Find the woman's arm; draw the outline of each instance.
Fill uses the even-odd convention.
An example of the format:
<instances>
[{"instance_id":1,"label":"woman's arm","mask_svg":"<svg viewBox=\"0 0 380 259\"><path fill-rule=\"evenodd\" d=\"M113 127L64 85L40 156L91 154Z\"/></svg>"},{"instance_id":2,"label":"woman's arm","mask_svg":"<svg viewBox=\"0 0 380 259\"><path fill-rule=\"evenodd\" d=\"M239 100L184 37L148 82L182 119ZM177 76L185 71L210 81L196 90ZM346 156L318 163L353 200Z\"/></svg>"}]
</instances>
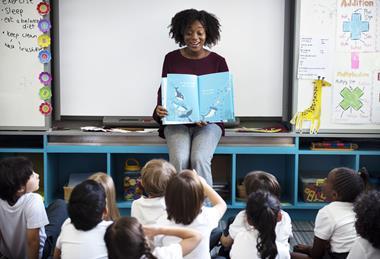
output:
<instances>
[{"instance_id":1,"label":"woman's arm","mask_svg":"<svg viewBox=\"0 0 380 259\"><path fill-rule=\"evenodd\" d=\"M34 228L36 229L27 229L26 233L27 237L27 250L28 258L31 259L38 259L39 257L39 247L40 241L39 228Z\"/></svg>"},{"instance_id":2,"label":"woman's arm","mask_svg":"<svg viewBox=\"0 0 380 259\"><path fill-rule=\"evenodd\" d=\"M199 232L189 228L171 227L160 227L144 226L144 232L146 236L151 237L158 235L173 236L175 236L181 238L182 240L179 244L181 245L182 251L183 256L186 256L188 254L198 245L202 238L201 234Z\"/></svg>"}]
</instances>

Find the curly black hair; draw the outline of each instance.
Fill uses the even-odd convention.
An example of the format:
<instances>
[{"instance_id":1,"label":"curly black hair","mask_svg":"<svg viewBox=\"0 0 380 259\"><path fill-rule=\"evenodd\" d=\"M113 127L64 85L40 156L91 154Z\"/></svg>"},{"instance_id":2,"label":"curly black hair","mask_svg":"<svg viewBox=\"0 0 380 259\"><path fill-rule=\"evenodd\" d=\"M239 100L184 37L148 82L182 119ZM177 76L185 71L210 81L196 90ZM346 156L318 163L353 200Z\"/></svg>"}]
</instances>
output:
<instances>
[{"instance_id":1,"label":"curly black hair","mask_svg":"<svg viewBox=\"0 0 380 259\"><path fill-rule=\"evenodd\" d=\"M380 192L375 190L374 190L367 193L363 193L354 204L354 212L355 210L357 221L356 219L355 227L358 234L363 238L367 240L371 243L374 248L380 249L380 219Z\"/></svg>"},{"instance_id":2,"label":"curly black hair","mask_svg":"<svg viewBox=\"0 0 380 259\"><path fill-rule=\"evenodd\" d=\"M205 45L211 47L219 41L220 37L220 24L216 16L203 10L199 11L195 9L188 9L177 13L172 19L169 26L170 30L169 34L175 41L177 43L181 46L186 45L184 41L184 37L186 29L190 26L193 22L198 21L204 26L206 34L206 38Z\"/></svg>"}]
</instances>

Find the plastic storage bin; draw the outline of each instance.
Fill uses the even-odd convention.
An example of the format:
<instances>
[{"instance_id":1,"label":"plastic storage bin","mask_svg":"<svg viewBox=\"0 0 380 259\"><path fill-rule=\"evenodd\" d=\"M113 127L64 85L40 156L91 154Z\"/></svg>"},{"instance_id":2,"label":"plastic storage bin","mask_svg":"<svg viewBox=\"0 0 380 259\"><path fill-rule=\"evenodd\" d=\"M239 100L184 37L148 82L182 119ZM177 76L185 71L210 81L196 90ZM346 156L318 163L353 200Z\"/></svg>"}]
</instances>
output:
<instances>
[{"instance_id":1,"label":"plastic storage bin","mask_svg":"<svg viewBox=\"0 0 380 259\"><path fill-rule=\"evenodd\" d=\"M325 182L325 178L319 175L315 177L309 177L301 176L300 179L302 188L303 198L304 202L309 202L313 203L320 202L327 202L327 200L325 196L322 191L323 186Z\"/></svg>"}]
</instances>

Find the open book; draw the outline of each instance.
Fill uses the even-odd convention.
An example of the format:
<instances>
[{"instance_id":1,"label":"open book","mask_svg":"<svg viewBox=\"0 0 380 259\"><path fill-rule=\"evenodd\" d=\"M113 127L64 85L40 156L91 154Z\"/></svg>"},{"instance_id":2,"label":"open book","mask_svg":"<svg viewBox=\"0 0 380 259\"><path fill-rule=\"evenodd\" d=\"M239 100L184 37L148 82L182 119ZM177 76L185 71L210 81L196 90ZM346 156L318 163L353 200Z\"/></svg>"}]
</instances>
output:
<instances>
[{"instance_id":1,"label":"open book","mask_svg":"<svg viewBox=\"0 0 380 259\"><path fill-rule=\"evenodd\" d=\"M202 121L207 122L225 122L234 120L234 113L233 90L232 75L228 72L223 72L219 73L215 73L199 76L188 74L168 74L166 78L162 78L162 104L168 111L168 115L162 119L164 125L173 124L188 124Z\"/></svg>"}]
</instances>

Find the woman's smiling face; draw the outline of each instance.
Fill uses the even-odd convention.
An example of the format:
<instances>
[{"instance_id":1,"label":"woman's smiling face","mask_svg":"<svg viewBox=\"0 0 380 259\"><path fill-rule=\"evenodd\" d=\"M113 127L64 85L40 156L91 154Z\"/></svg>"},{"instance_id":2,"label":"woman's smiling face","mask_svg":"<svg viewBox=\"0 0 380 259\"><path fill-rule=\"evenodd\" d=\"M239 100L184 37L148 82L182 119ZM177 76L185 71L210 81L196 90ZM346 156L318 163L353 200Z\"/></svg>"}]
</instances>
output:
<instances>
[{"instance_id":1,"label":"woman's smiling face","mask_svg":"<svg viewBox=\"0 0 380 259\"><path fill-rule=\"evenodd\" d=\"M200 51L202 50L206 40L206 31L203 25L197 20L192 23L186 30L184 36L184 41L187 47L190 51L195 53Z\"/></svg>"}]
</instances>

